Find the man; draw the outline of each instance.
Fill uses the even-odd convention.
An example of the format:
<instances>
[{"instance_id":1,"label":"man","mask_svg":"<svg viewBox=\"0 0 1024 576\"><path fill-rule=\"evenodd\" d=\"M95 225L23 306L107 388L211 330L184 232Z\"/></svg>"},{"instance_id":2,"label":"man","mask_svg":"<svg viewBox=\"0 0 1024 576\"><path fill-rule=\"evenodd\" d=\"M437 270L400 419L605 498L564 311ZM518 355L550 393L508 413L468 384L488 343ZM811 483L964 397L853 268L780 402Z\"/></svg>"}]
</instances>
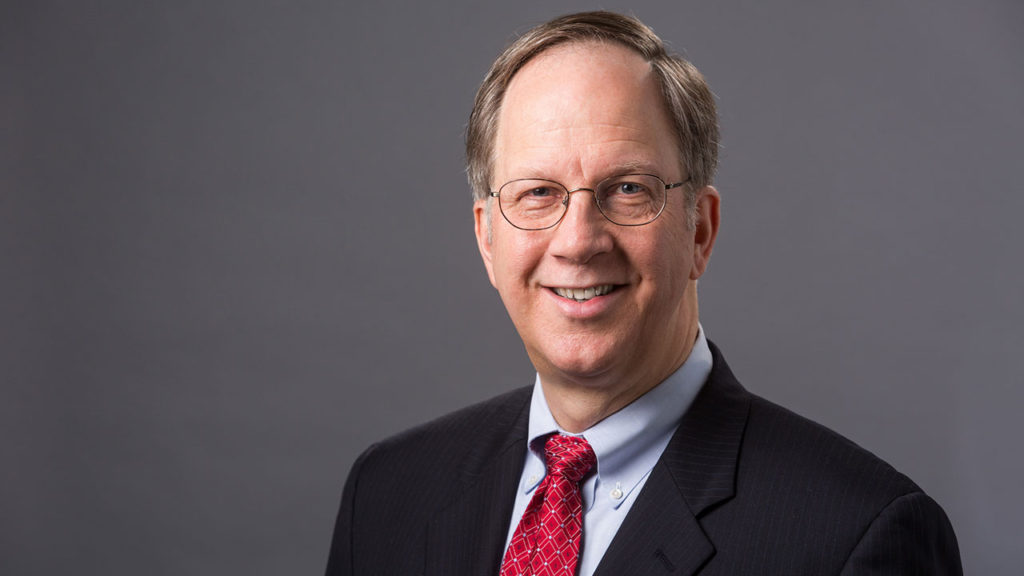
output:
<instances>
[{"instance_id":1,"label":"man","mask_svg":"<svg viewBox=\"0 0 1024 576\"><path fill-rule=\"evenodd\" d=\"M537 371L536 383L377 444L357 459L346 485L327 569L328 575L493 574L623 575L630 574L960 574L956 536L942 510L911 481L850 441L743 390L698 322L697 281L707 267L719 226L719 195L711 185L717 158L717 120L712 96L701 75L688 62L667 53L653 32L632 18L601 12L566 16L530 30L498 58L479 91L468 128L467 147L477 241L490 280L499 293Z\"/></svg>"}]
</instances>

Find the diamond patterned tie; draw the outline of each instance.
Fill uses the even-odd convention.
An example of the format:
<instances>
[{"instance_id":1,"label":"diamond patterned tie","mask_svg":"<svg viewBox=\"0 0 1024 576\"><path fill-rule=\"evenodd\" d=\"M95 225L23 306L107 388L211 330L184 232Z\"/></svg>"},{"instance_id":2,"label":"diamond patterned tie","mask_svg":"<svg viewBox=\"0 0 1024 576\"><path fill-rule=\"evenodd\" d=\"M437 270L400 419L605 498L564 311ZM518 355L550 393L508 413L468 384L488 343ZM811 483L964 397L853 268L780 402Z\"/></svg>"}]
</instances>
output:
<instances>
[{"instance_id":1,"label":"diamond patterned tie","mask_svg":"<svg viewBox=\"0 0 1024 576\"><path fill-rule=\"evenodd\" d=\"M547 474L535 492L514 534L502 564L500 576L571 576L575 575L582 534L582 500L579 483L596 463L596 455L585 438L556 434L548 439L545 445Z\"/></svg>"}]
</instances>

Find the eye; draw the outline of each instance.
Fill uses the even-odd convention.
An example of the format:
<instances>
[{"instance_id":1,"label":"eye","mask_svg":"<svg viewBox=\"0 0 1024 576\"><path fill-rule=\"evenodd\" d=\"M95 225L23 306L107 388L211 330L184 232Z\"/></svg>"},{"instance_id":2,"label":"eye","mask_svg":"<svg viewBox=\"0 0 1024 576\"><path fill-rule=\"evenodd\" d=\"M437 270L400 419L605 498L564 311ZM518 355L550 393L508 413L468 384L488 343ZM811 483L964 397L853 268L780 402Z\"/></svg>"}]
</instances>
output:
<instances>
[{"instance_id":1,"label":"eye","mask_svg":"<svg viewBox=\"0 0 1024 576\"><path fill-rule=\"evenodd\" d=\"M552 196L555 192L549 187L535 187L525 191L524 196L536 198L544 198Z\"/></svg>"},{"instance_id":2,"label":"eye","mask_svg":"<svg viewBox=\"0 0 1024 576\"><path fill-rule=\"evenodd\" d=\"M617 185L615 191L613 192L628 195L633 195L645 192L645 188L643 185L633 182L622 182Z\"/></svg>"},{"instance_id":3,"label":"eye","mask_svg":"<svg viewBox=\"0 0 1024 576\"><path fill-rule=\"evenodd\" d=\"M649 186L642 182L630 179L631 180L620 180L615 182L608 186L606 194L611 197L632 197L646 195L650 195L650 190Z\"/></svg>"},{"instance_id":4,"label":"eye","mask_svg":"<svg viewBox=\"0 0 1024 576\"><path fill-rule=\"evenodd\" d=\"M557 199L561 194L556 187L544 185L530 185L515 193L515 201L519 202L528 201L544 201Z\"/></svg>"}]
</instances>

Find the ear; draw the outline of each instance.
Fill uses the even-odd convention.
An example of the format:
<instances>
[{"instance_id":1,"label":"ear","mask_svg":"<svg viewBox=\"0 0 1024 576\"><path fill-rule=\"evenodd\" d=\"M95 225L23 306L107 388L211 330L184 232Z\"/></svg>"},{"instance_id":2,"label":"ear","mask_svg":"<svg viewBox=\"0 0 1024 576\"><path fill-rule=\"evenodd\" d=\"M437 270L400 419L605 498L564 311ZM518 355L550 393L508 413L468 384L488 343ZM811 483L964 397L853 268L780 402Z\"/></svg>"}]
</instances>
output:
<instances>
[{"instance_id":1,"label":"ear","mask_svg":"<svg viewBox=\"0 0 1024 576\"><path fill-rule=\"evenodd\" d=\"M697 280L705 271L709 262L719 227L720 219L720 198L716 189L711 186L704 186L698 193L696 204L696 217L694 234L693 259L693 265L690 275L691 280Z\"/></svg>"},{"instance_id":2,"label":"ear","mask_svg":"<svg viewBox=\"0 0 1024 576\"><path fill-rule=\"evenodd\" d=\"M487 207L488 200L476 200L473 207L475 226L475 233L479 250L491 283L496 288L492 264L491 243L491 225L490 218L492 210Z\"/></svg>"}]
</instances>

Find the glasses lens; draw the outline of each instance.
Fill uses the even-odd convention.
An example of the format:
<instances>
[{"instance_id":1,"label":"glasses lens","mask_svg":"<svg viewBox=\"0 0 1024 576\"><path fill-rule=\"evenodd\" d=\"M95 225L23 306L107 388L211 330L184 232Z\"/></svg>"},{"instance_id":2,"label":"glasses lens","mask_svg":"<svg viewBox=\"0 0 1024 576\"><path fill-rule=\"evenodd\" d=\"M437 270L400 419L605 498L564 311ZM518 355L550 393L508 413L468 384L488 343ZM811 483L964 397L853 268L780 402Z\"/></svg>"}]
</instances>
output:
<instances>
[{"instance_id":1,"label":"glasses lens","mask_svg":"<svg viewBox=\"0 0 1024 576\"><path fill-rule=\"evenodd\" d=\"M622 225L642 225L650 222L659 216L665 205L666 197L666 187L663 181L653 175L639 174L629 174L607 179L598 186L596 194L599 206L605 216L614 223Z\"/></svg>"},{"instance_id":2,"label":"glasses lens","mask_svg":"<svg viewBox=\"0 0 1024 576\"><path fill-rule=\"evenodd\" d=\"M502 213L512 225L522 229L532 230L551 227L558 222L564 211L564 200L567 192L564 187L553 181L538 179L524 179L510 181L499 189L499 202Z\"/></svg>"}]
</instances>

